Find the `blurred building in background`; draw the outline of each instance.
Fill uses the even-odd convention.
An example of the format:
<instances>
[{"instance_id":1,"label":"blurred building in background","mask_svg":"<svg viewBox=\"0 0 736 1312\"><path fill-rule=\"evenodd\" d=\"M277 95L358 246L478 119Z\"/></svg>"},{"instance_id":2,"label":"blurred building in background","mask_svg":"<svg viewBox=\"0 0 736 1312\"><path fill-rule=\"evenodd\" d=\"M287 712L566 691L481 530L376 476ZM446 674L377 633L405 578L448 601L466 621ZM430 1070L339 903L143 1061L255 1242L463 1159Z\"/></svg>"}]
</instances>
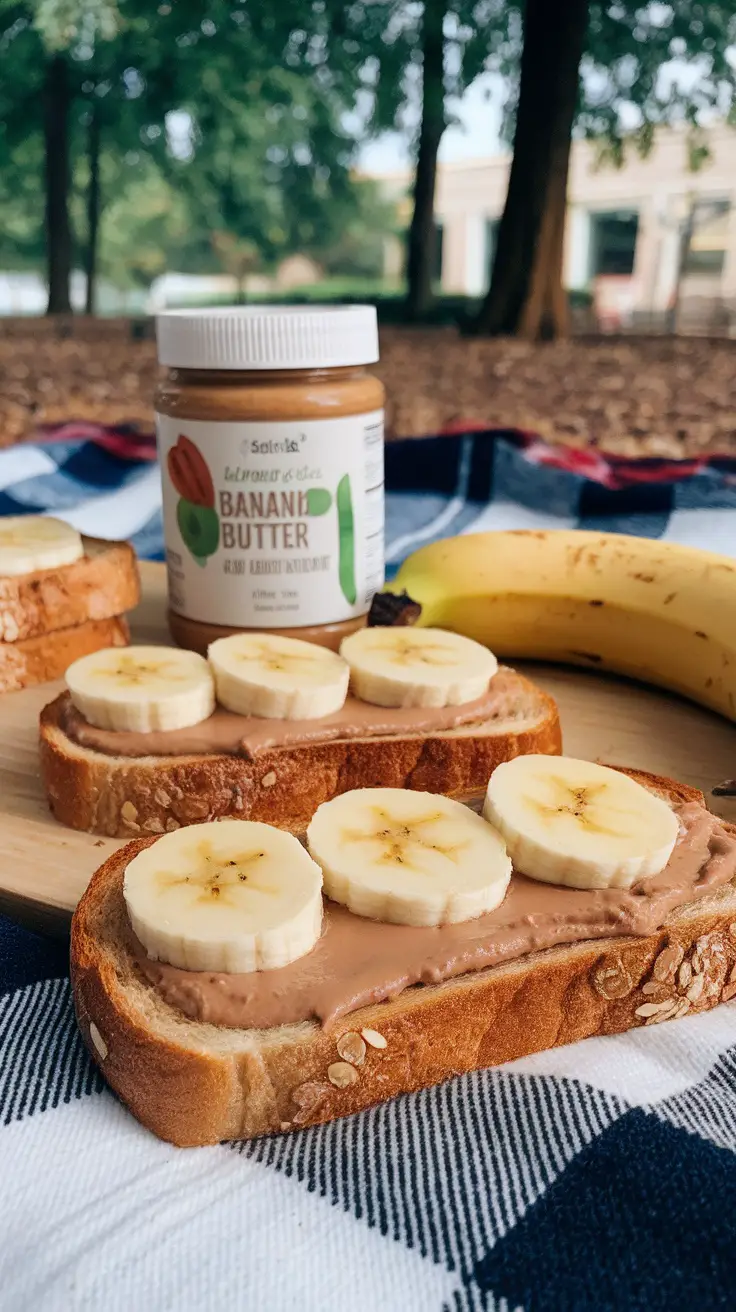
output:
<instances>
[{"instance_id":1,"label":"blurred building in background","mask_svg":"<svg viewBox=\"0 0 736 1312\"><path fill-rule=\"evenodd\" d=\"M0 316L19 317L41 315L45 313L48 297L48 286L39 272L0 271ZM97 310L100 315L140 315L146 313L148 308L148 293L142 288L120 289L101 279L97 292ZM76 313L82 313L85 307L86 281L81 270L73 270L70 281L70 297L72 308Z\"/></svg>"},{"instance_id":2,"label":"blurred building in background","mask_svg":"<svg viewBox=\"0 0 736 1312\"><path fill-rule=\"evenodd\" d=\"M709 157L696 172L689 168L685 132L661 130L649 155L642 159L631 146L620 169L601 162L595 145L577 140L572 148L564 282L570 289L590 293L598 326L615 330L622 327L661 328L676 315L679 331L736 331L736 131L718 124L708 131ZM436 280L444 293L482 295L488 286L499 217L504 204L510 157L499 157L440 165L435 209L438 231ZM384 191L401 205L412 182L409 172L385 174L378 178ZM396 276L402 252L392 243L386 253L386 275Z\"/></svg>"}]
</instances>

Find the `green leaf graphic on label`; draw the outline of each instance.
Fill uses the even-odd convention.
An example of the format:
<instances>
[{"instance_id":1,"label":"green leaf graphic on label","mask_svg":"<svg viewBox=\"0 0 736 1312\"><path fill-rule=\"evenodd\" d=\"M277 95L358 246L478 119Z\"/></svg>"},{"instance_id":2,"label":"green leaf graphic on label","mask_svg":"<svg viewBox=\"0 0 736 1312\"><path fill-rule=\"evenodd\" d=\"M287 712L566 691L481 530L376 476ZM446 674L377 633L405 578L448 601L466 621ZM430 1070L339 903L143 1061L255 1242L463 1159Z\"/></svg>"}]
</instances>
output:
<instances>
[{"instance_id":1,"label":"green leaf graphic on label","mask_svg":"<svg viewBox=\"0 0 736 1312\"><path fill-rule=\"evenodd\" d=\"M328 512L332 504L332 497L330 491L324 488L311 488L307 490L307 502L308 514L315 517L323 515Z\"/></svg>"},{"instance_id":2,"label":"green leaf graphic on label","mask_svg":"<svg viewBox=\"0 0 736 1312\"><path fill-rule=\"evenodd\" d=\"M338 516L339 540L339 579L342 592L349 604L355 605L357 594L355 578L355 559L354 519L349 475L346 474L340 481L337 488L336 501Z\"/></svg>"},{"instance_id":3,"label":"green leaf graphic on label","mask_svg":"<svg viewBox=\"0 0 736 1312\"><path fill-rule=\"evenodd\" d=\"M194 555L192 558L197 565L202 568L205 568L207 563L207 558Z\"/></svg>"},{"instance_id":4,"label":"green leaf graphic on label","mask_svg":"<svg viewBox=\"0 0 736 1312\"><path fill-rule=\"evenodd\" d=\"M216 550L219 542L219 519L216 511L208 507L195 504L182 497L177 504L177 522L184 543L194 558L206 558Z\"/></svg>"}]
</instances>

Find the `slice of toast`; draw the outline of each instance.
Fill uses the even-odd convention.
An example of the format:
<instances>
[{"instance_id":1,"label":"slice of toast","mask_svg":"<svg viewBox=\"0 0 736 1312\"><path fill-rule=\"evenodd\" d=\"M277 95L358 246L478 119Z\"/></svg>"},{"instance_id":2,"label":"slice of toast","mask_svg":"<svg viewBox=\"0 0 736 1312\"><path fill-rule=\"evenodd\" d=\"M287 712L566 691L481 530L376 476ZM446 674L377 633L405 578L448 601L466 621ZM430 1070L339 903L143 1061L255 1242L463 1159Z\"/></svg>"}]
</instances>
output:
<instances>
[{"instance_id":1,"label":"slice of toast","mask_svg":"<svg viewBox=\"0 0 736 1312\"><path fill-rule=\"evenodd\" d=\"M129 631L126 618L119 616L101 619L89 619L76 625L9 643L0 643L0 693L15 691L60 678L71 663L78 658L106 647L126 645L129 641Z\"/></svg>"},{"instance_id":2,"label":"slice of toast","mask_svg":"<svg viewBox=\"0 0 736 1312\"><path fill-rule=\"evenodd\" d=\"M645 937L611 937L558 946L439 984L408 988L397 998L346 1015L327 1032L311 1021L265 1030L232 1029L190 1020L169 1005L144 979L130 950L130 934L122 892L125 865L150 840L135 840L111 856L93 878L76 911L72 922L71 971L76 1011L82 1035L111 1086L141 1122L160 1137L181 1146L203 1145L325 1122L460 1074L596 1035L611 1034L712 1007L736 994L736 880L672 913L657 932ZM330 1076L329 1068L340 1059L337 1044L343 1034L371 1031L365 1057L351 1084ZM705 800L698 791L657 776L626 772L673 804Z\"/></svg>"},{"instance_id":3,"label":"slice of toast","mask_svg":"<svg viewBox=\"0 0 736 1312\"><path fill-rule=\"evenodd\" d=\"M42 710L40 730L41 773L54 817L69 827L121 838L168 831L183 825L226 816L262 821L292 830L306 825L319 804L353 788L382 786L410 788L459 796L484 787L496 765L523 753L559 754L562 746L558 712L553 700L527 679L513 671L505 671L512 688L505 699L514 709L504 717L426 735L381 736L265 750L252 759L234 755L153 756L135 759L111 756L78 745L65 733L61 722L66 693Z\"/></svg>"},{"instance_id":4,"label":"slice of toast","mask_svg":"<svg viewBox=\"0 0 736 1312\"><path fill-rule=\"evenodd\" d=\"M109 620L133 608L140 600L140 584L136 557L133 549L127 542L113 542L84 537L84 556L68 565L15 577L0 577L0 643L14 643L94 621Z\"/></svg>"}]
</instances>

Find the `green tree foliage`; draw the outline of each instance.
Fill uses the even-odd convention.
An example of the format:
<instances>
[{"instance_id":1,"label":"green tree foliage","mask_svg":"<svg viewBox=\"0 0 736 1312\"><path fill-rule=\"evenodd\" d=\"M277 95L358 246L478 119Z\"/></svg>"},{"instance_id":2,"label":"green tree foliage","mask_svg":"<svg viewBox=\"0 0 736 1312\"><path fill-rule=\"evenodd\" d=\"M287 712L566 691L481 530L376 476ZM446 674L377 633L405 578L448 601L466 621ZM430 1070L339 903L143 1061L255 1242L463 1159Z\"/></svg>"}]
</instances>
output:
<instances>
[{"instance_id":1,"label":"green tree foliage","mask_svg":"<svg viewBox=\"0 0 736 1312\"><path fill-rule=\"evenodd\" d=\"M622 2L590 5L586 50L581 66L581 97L576 130L603 143L612 162L622 163L627 144L646 154L651 147L658 126L681 122L689 126L690 165L697 167L707 158L707 121L715 113L734 121L734 89L736 85L736 59L732 45L736 39L736 0L714 3L693 3L689 0L676 0L644 6Z\"/></svg>"},{"instance_id":2,"label":"green tree foliage","mask_svg":"<svg viewBox=\"0 0 736 1312\"><path fill-rule=\"evenodd\" d=\"M44 247L43 207L40 202L38 181L43 171L43 151L41 137L37 135L12 143L4 142L3 164L0 168L0 269L34 270L44 263Z\"/></svg>"},{"instance_id":3,"label":"green tree foliage","mask_svg":"<svg viewBox=\"0 0 736 1312\"><path fill-rule=\"evenodd\" d=\"M358 64L327 0L282 0L278 6L215 0L204 8L191 0L153 5L141 0L44 0L34 5L0 0L0 51L8 52L10 75L0 91L0 107L9 113L0 143L0 170L7 181L36 168L32 186L38 194L45 126L47 237L51 309L67 310L73 216L78 256L88 271L88 307L92 308L98 238L102 234L102 269L107 272L124 267L126 234L131 271L126 281L137 282L169 266L215 269L270 267L286 253L298 249L331 258L349 230L358 243L361 227L376 250L372 225L380 215L390 229L389 212L366 187L355 185L350 168L354 143L342 123L360 85ZM18 264L37 254L43 229L40 218L20 202L10 208L3 250ZM43 119L43 87L54 80L55 100ZM124 234L108 220L111 213L127 220ZM64 154L71 161L66 173L58 164Z\"/></svg>"},{"instance_id":4,"label":"green tree foliage","mask_svg":"<svg viewBox=\"0 0 736 1312\"><path fill-rule=\"evenodd\" d=\"M384 272L385 241L388 236L397 235L397 222L394 207L383 198L377 185L371 178L353 179L349 195L337 201L330 211L330 231L319 231L310 252L327 274L338 276L347 275L359 278L380 279Z\"/></svg>"},{"instance_id":5,"label":"green tree foliage","mask_svg":"<svg viewBox=\"0 0 736 1312\"><path fill-rule=\"evenodd\" d=\"M44 256L44 215L39 182L43 169L41 98L43 86L42 66L44 55L38 34L30 30L30 18L26 5L0 0L0 172L0 257L6 267L32 267Z\"/></svg>"},{"instance_id":6,"label":"green tree foliage","mask_svg":"<svg viewBox=\"0 0 736 1312\"><path fill-rule=\"evenodd\" d=\"M344 9L344 29L360 53L363 85L369 106L367 125L369 130L413 127L415 140L415 173L412 194L412 216L407 238L407 318L422 319L431 307L436 235L433 219L438 152L445 130L453 121L451 106L487 67L493 66L496 47L503 37L507 7L504 0L356 0ZM412 111L418 102L420 111L417 126L412 123Z\"/></svg>"}]
</instances>

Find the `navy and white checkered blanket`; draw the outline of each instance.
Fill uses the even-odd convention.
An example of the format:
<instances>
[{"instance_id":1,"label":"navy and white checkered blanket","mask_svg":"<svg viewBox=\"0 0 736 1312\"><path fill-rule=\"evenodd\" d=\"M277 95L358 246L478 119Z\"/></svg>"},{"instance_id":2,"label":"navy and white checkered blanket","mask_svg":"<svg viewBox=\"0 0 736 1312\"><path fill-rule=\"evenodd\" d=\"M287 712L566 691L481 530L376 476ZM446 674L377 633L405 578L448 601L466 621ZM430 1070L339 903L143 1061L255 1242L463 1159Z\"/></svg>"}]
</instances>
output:
<instances>
[{"instance_id":1,"label":"navy and white checkered blanket","mask_svg":"<svg viewBox=\"0 0 736 1312\"><path fill-rule=\"evenodd\" d=\"M106 1091L76 1036L66 979L66 951L0 920L0 1312L225 1312L267 1308L319 1312L428 1312L432 1309L565 1312L732 1308L736 1303L736 1002L700 1016L540 1054L491 1072L479 1072L338 1123L254 1143L182 1152L151 1138ZM387 551L390 570L413 548L439 537L484 528L543 526L592 527L696 544L736 556L736 460L631 462L556 450L522 434L480 434L395 444L387 450ZM90 535L132 538L142 556L162 557L158 475L149 439L73 427L53 443L0 452L0 513L56 512Z\"/></svg>"}]
</instances>

